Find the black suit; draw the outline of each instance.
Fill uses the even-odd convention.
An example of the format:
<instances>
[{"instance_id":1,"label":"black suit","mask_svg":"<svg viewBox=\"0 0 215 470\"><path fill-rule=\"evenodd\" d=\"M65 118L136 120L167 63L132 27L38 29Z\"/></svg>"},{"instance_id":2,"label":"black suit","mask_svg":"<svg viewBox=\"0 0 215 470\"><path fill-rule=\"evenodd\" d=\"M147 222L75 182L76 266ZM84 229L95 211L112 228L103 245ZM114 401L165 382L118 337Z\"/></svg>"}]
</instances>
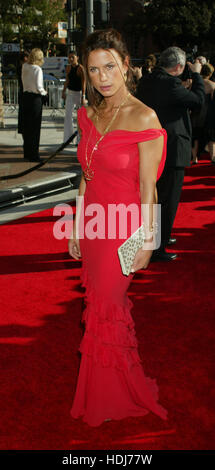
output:
<instances>
[{"instance_id":1,"label":"black suit","mask_svg":"<svg viewBox=\"0 0 215 470\"><path fill-rule=\"evenodd\" d=\"M157 67L151 74L140 79L137 93L137 97L156 112L162 126L166 129L168 138L167 143L167 156L164 170L162 175L157 183L158 197L158 203L160 203L162 212L161 218L162 222L161 237L161 248L163 250L171 234L171 231L179 202L184 178L184 167L190 165L191 155L192 131L189 111L201 107L205 100L204 83L201 76L197 73L193 73L193 82L191 91L184 88L180 79L169 74L162 67Z\"/></svg>"}]
</instances>

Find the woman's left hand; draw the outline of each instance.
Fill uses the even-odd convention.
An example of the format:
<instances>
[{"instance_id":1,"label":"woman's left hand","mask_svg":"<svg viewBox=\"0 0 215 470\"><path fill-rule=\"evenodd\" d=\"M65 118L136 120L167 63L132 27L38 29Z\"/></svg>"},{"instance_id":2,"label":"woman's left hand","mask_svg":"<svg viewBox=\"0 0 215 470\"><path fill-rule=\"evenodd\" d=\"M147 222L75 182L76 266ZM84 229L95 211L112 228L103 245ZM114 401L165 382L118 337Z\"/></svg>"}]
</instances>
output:
<instances>
[{"instance_id":1,"label":"woman's left hand","mask_svg":"<svg viewBox=\"0 0 215 470\"><path fill-rule=\"evenodd\" d=\"M134 259L131 269L131 273L138 271L140 269L145 269L148 267L153 250L143 250L141 247L137 252Z\"/></svg>"}]
</instances>

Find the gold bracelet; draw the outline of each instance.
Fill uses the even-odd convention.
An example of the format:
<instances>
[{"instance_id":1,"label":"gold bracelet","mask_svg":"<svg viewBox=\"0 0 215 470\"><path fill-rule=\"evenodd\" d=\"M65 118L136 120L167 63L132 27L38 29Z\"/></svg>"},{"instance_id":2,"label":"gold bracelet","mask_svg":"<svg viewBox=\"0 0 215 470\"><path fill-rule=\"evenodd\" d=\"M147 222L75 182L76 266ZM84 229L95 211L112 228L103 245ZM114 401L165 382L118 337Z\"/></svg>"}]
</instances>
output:
<instances>
[{"instance_id":1,"label":"gold bracelet","mask_svg":"<svg viewBox=\"0 0 215 470\"><path fill-rule=\"evenodd\" d=\"M145 232L154 233L154 232L157 233L158 225L159 224L155 222L155 224L153 221L150 227L147 224L146 226L143 222L143 227Z\"/></svg>"}]
</instances>

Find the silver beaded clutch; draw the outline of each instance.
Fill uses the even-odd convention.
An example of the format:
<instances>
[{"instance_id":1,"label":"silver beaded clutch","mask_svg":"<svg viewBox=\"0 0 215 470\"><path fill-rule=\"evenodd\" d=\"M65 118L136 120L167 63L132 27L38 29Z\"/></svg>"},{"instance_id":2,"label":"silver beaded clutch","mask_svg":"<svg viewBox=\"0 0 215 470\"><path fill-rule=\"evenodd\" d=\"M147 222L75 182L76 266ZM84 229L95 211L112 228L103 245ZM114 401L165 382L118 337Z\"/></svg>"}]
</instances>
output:
<instances>
[{"instance_id":1,"label":"silver beaded clutch","mask_svg":"<svg viewBox=\"0 0 215 470\"><path fill-rule=\"evenodd\" d=\"M137 231L132 234L118 249L118 254L123 274L127 276L130 274L132 265L137 251L143 246L145 238L144 230L143 226L140 226L137 230Z\"/></svg>"}]
</instances>

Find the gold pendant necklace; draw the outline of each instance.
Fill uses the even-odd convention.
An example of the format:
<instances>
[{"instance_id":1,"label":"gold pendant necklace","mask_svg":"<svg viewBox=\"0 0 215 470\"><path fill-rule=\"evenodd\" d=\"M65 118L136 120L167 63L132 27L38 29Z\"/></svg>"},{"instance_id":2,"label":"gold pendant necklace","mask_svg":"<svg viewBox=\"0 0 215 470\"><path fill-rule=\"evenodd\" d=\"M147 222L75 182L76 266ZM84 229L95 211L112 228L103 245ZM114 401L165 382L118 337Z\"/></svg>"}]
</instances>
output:
<instances>
[{"instance_id":1,"label":"gold pendant necklace","mask_svg":"<svg viewBox=\"0 0 215 470\"><path fill-rule=\"evenodd\" d=\"M88 146L89 142L92 132L93 127L97 128L92 124L90 134L87 141L85 154L86 162L86 167L83 171L85 179L85 180L89 181L92 180L92 179L94 175L94 171L91 167L92 159L94 151L98 150L98 146L108 132L110 128L117 116L121 108L126 102L128 98L130 95L130 93L128 93L123 101L120 105L115 112L113 117L110 122L105 129L104 133L96 142L94 146L90 155L89 160L87 155L88 151ZM98 115L96 115L96 123L98 120Z\"/></svg>"}]
</instances>

